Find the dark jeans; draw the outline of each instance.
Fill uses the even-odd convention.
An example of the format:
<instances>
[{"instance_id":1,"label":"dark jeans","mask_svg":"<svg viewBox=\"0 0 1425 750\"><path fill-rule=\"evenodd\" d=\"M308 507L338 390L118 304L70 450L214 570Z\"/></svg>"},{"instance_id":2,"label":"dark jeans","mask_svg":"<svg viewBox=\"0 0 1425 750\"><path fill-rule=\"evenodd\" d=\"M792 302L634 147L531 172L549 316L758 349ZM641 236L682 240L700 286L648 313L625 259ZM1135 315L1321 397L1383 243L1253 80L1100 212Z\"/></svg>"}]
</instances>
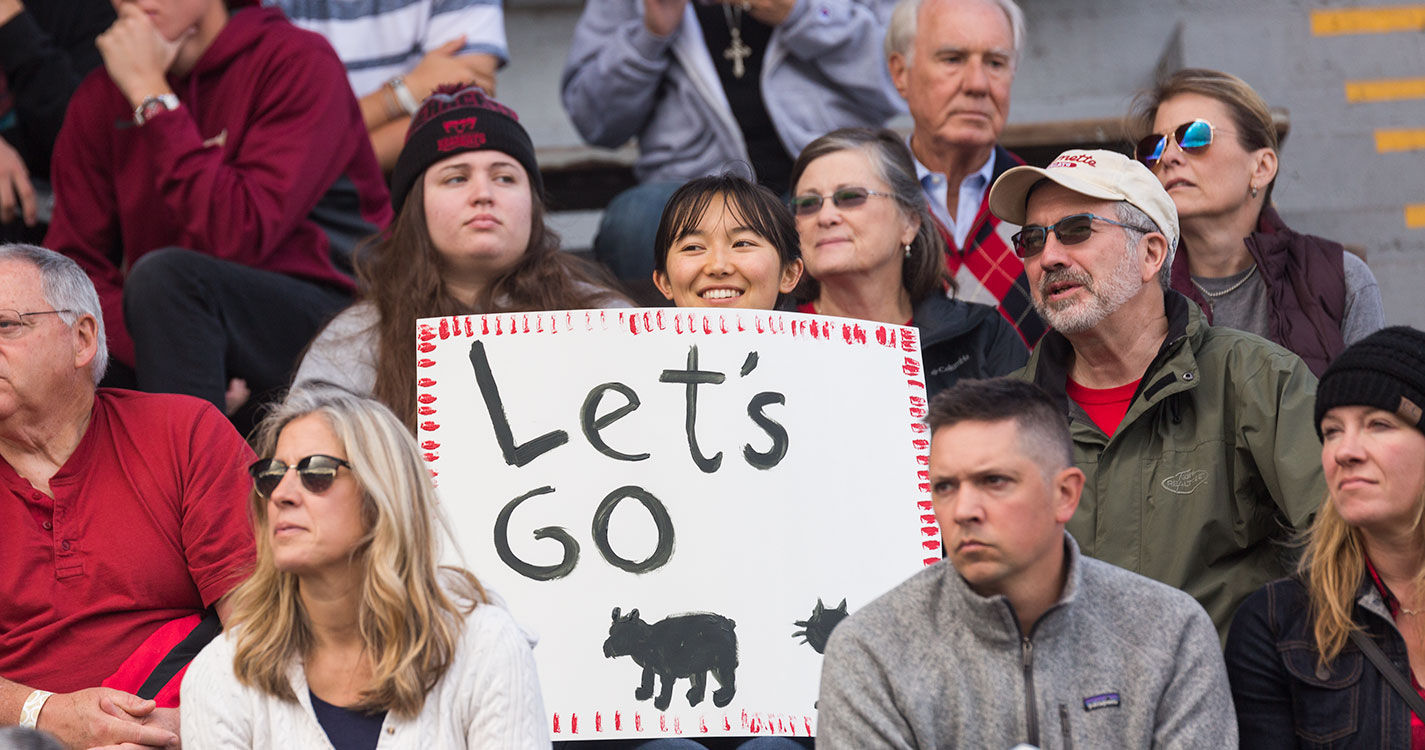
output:
<instances>
[{"instance_id":1,"label":"dark jeans","mask_svg":"<svg viewBox=\"0 0 1425 750\"><path fill-rule=\"evenodd\" d=\"M352 301L348 292L282 274L251 268L185 249L167 248L147 254L134 264L126 279L123 300L126 325L135 343L137 385L144 391L189 394L209 401L223 410L229 378L244 379L253 396L234 421L242 431L249 427L257 407L285 388L302 352L323 324Z\"/></svg>"},{"instance_id":2,"label":"dark jeans","mask_svg":"<svg viewBox=\"0 0 1425 750\"><path fill-rule=\"evenodd\" d=\"M664 207L671 196L683 183L673 181L644 183L617 194L605 208L593 246L594 256L604 264L622 281L650 282L654 266L654 240Z\"/></svg>"}]
</instances>

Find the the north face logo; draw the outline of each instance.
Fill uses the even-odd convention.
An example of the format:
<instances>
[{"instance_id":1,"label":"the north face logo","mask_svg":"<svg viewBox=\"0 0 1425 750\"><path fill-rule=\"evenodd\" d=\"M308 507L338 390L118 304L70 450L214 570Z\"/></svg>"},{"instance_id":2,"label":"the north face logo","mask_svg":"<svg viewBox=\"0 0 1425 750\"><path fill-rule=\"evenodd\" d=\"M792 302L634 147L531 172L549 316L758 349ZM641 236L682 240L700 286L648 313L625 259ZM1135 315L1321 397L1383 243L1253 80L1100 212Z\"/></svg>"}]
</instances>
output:
<instances>
[{"instance_id":1,"label":"the north face logo","mask_svg":"<svg viewBox=\"0 0 1425 750\"><path fill-rule=\"evenodd\" d=\"M1205 483L1208 478L1208 472L1204 470L1185 470L1163 480L1161 484L1163 488L1173 493L1183 495L1191 494L1195 489Z\"/></svg>"}]
</instances>

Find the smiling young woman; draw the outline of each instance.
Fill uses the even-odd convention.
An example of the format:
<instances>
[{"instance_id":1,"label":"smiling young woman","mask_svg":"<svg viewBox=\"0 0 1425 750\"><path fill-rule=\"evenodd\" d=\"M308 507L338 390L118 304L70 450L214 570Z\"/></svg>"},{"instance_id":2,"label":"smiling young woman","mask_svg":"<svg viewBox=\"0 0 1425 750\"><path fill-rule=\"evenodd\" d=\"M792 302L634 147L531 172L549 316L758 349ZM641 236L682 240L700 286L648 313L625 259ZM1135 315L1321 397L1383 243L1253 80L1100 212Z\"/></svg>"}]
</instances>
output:
<instances>
[{"instance_id":1,"label":"smiling young woman","mask_svg":"<svg viewBox=\"0 0 1425 750\"><path fill-rule=\"evenodd\" d=\"M1420 678L1425 675L1425 411L1425 333L1405 326L1382 329L1348 348L1327 368L1318 386L1315 409L1328 494L1306 536L1304 552L1296 577L1272 582L1246 600L1232 622L1225 651L1243 747L1280 748L1304 746L1418 748L1425 744L1425 723L1410 707L1403 690L1425 695ZM1361 642L1374 643L1400 679L1395 687Z\"/></svg>"},{"instance_id":2,"label":"smiling young woman","mask_svg":"<svg viewBox=\"0 0 1425 750\"><path fill-rule=\"evenodd\" d=\"M356 265L365 298L338 315L309 346L294 381L326 380L375 397L392 408L412 430L416 415L414 320L423 317L507 312L631 306L605 272L559 249L559 237L545 225L542 182L532 143L514 111L485 95L479 87L446 86L433 93L416 113L392 177L392 202L397 216L389 231L358 252Z\"/></svg>"},{"instance_id":3,"label":"smiling young woman","mask_svg":"<svg viewBox=\"0 0 1425 750\"><path fill-rule=\"evenodd\" d=\"M667 202L656 234L653 281L659 290L678 307L708 307L754 309L774 309L796 287L803 270L795 227L786 208L771 191L732 174L694 179L679 188Z\"/></svg>"},{"instance_id":4,"label":"smiling young woman","mask_svg":"<svg viewBox=\"0 0 1425 750\"><path fill-rule=\"evenodd\" d=\"M1138 96L1134 109L1139 135L1135 155L1157 175L1177 207L1183 234L1172 269L1172 288L1195 300L1214 323L1255 333L1298 353L1318 377L1342 349L1385 325L1378 284L1365 263L1334 241L1291 231L1270 202L1278 172L1278 138L1267 103L1245 81L1225 72L1184 68Z\"/></svg>"}]
</instances>

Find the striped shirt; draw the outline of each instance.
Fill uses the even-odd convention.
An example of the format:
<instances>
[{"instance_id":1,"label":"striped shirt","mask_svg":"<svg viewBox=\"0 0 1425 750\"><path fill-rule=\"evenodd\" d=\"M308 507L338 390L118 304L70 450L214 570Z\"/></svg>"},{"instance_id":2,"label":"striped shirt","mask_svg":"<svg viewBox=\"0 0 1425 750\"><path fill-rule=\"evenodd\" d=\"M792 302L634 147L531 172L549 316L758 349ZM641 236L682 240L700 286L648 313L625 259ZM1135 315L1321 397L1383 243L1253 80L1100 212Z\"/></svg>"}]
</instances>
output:
<instances>
[{"instance_id":1,"label":"striped shirt","mask_svg":"<svg viewBox=\"0 0 1425 750\"><path fill-rule=\"evenodd\" d=\"M264 5L279 6L295 25L322 35L330 42L345 65L354 92L359 97L374 91L393 76L406 74L417 65L427 52L463 33L467 39L459 54L484 53L494 55L503 65L508 59L501 0L263 0Z\"/></svg>"}]
</instances>

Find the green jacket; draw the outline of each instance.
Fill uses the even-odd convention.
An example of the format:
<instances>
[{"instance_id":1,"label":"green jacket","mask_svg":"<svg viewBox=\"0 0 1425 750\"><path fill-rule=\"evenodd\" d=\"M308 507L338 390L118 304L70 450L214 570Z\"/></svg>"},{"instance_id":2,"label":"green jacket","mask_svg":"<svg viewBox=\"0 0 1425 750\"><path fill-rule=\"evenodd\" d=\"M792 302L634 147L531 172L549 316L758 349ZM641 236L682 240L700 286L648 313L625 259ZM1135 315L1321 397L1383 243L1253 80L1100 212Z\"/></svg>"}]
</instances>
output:
<instances>
[{"instance_id":1,"label":"green jacket","mask_svg":"<svg viewBox=\"0 0 1425 750\"><path fill-rule=\"evenodd\" d=\"M1062 404L1069 419L1076 463L1088 476L1079 507L1067 526L1083 553L1187 591L1202 604L1223 636L1241 600L1268 582L1287 574L1292 554L1282 544L1296 530L1304 529L1326 495L1320 459L1321 447L1312 424L1316 379L1298 356L1253 334L1209 325L1201 311L1178 293L1168 291L1165 301L1169 332L1154 362L1149 366L1116 433L1107 437L1064 392L1073 347L1061 333L1052 330L1042 339L1018 377L1037 383Z\"/></svg>"}]
</instances>

